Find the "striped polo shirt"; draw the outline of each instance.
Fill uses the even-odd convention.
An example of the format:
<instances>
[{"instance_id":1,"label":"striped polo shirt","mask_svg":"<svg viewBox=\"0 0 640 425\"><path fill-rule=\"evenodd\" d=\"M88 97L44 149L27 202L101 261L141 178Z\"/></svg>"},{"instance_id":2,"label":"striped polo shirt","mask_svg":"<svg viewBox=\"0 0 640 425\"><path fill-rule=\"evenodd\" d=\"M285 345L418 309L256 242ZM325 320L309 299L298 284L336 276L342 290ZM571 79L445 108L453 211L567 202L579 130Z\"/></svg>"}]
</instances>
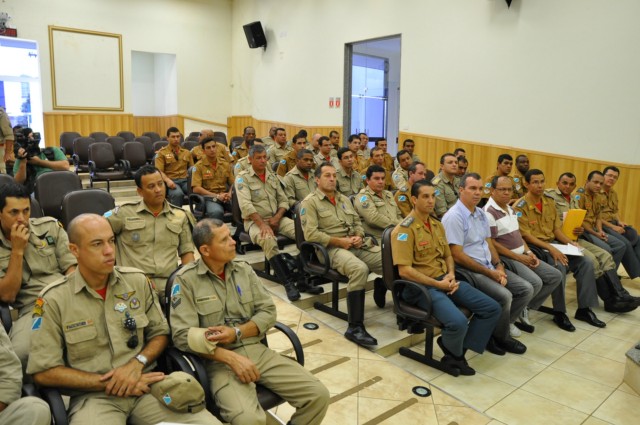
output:
<instances>
[{"instance_id":1,"label":"striped polo shirt","mask_svg":"<svg viewBox=\"0 0 640 425\"><path fill-rule=\"evenodd\" d=\"M484 208L485 213L488 219L491 233L491 237L504 246L517 254L524 254L524 241L519 230L518 218L511 206L507 205L507 210L502 209L491 196Z\"/></svg>"}]
</instances>

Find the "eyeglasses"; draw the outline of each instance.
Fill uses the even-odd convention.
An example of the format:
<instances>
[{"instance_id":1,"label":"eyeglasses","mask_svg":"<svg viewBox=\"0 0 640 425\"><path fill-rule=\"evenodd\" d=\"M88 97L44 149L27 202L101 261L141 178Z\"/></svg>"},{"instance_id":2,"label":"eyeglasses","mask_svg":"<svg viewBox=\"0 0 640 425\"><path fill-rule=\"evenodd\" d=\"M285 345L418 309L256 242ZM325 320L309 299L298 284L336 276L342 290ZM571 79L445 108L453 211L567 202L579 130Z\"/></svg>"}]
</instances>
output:
<instances>
[{"instance_id":1,"label":"eyeglasses","mask_svg":"<svg viewBox=\"0 0 640 425\"><path fill-rule=\"evenodd\" d=\"M127 348L133 349L137 347L139 343L139 340L136 332L137 326L135 318L131 316L128 311L124 313L126 317L124 321L124 327L131 332L131 336L127 342Z\"/></svg>"},{"instance_id":2,"label":"eyeglasses","mask_svg":"<svg viewBox=\"0 0 640 425\"><path fill-rule=\"evenodd\" d=\"M495 188L494 190L498 192L506 193L514 191L512 187L506 187L504 188Z\"/></svg>"}]
</instances>

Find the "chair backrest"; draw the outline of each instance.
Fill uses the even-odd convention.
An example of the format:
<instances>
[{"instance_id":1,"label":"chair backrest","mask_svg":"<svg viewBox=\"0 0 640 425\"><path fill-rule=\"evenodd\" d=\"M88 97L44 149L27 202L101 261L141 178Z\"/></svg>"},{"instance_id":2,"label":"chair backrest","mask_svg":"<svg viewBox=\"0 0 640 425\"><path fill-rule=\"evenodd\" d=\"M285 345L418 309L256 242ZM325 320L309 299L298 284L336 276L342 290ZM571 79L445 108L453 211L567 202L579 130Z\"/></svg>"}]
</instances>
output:
<instances>
[{"instance_id":1,"label":"chair backrest","mask_svg":"<svg viewBox=\"0 0 640 425\"><path fill-rule=\"evenodd\" d=\"M83 137L79 133L75 132L62 132L60 135L60 147L64 149L65 154L69 156L73 154L73 143L76 138Z\"/></svg>"},{"instance_id":2,"label":"chair backrest","mask_svg":"<svg viewBox=\"0 0 640 425\"><path fill-rule=\"evenodd\" d=\"M121 131L117 133L118 138L119 137L121 137L127 142L134 141L135 137L136 137L134 133L130 131Z\"/></svg>"},{"instance_id":3,"label":"chair backrest","mask_svg":"<svg viewBox=\"0 0 640 425\"><path fill-rule=\"evenodd\" d=\"M231 151L232 151L244 141L244 138L241 136L235 136L231 138Z\"/></svg>"},{"instance_id":4,"label":"chair backrest","mask_svg":"<svg viewBox=\"0 0 640 425\"><path fill-rule=\"evenodd\" d=\"M89 136L99 142L105 142L106 140L109 136L107 133L103 132L92 132Z\"/></svg>"},{"instance_id":5,"label":"chair backrest","mask_svg":"<svg viewBox=\"0 0 640 425\"><path fill-rule=\"evenodd\" d=\"M142 143L137 142L133 141L134 142L126 142L123 146L123 159L129 162L130 168L132 170L136 170L145 165L147 161L147 155L145 147Z\"/></svg>"},{"instance_id":6,"label":"chair backrest","mask_svg":"<svg viewBox=\"0 0 640 425\"><path fill-rule=\"evenodd\" d=\"M393 263L391 243L391 234L395 226L391 225L384 229L382 235L381 249L382 259L382 273L383 279L388 290L392 289L393 282L399 278L397 267Z\"/></svg>"},{"instance_id":7,"label":"chair backrest","mask_svg":"<svg viewBox=\"0 0 640 425\"><path fill-rule=\"evenodd\" d=\"M88 161L88 156L89 146L94 143L96 143L96 140L90 137L82 137L74 139L73 144L73 154L77 156L80 163L86 164Z\"/></svg>"},{"instance_id":8,"label":"chair backrest","mask_svg":"<svg viewBox=\"0 0 640 425\"><path fill-rule=\"evenodd\" d=\"M15 182L14 178L9 175L5 174L0 174L0 187L2 187L7 184L11 183L15 183Z\"/></svg>"},{"instance_id":9,"label":"chair backrest","mask_svg":"<svg viewBox=\"0 0 640 425\"><path fill-rule=\"evenodd\" d=\"M104 142L96 142L89 147L89 161L92 161L95 165L97 169L108 169L114 166L116 161L114 153L111 144Z\"/></svg>"},{"instance_id":10,"label":"chair backrest","mask_svg":"<svg viewBox=\"0 0 640 425\"><path fill-rule=\"evenodd\" d=\"M201 133L198 131L192 131L194 132L189 132L191 133L187 136L190 137L195 137L197 139L200 135Z\"/></svg>"},{"instance_id":11,"label":"chair backrest","mask_svg":"<svg viewBox=\"0 0 640 425\"><path fill-rule=\"evenodd\" d=\"M232 218L233 222L237 225L243 225L242 213L239 205L236 190L234 185L231 191L231 198L232 196L231 202Z\"/></svg>"},{"instance_id":12,"label":"chair backrest","mask_svg":"<svg viewBox=\"0 0 640 425\"><path fill-rule=\"evenodd\" d=\"M158 133L154 132L144 132L142 135L142 136L149 137L151 140L153 142L161 140L161 137Z\"/></svg>"},{"instance_id":13,"label":"chair backrest","mask_svg":"<svg viewBox=\"0 0 640 425\"><path fill-rule=\"evenodd\" d=\"M220 137L224 139L226 145L227 139L226 134L224 132L218 131L214 131L213 135L214 139L216 137Z\"/></svg>"},{"instance_id":14,"label":"chair backrest","mask_svg":"<svg viewBox=\"0 0 640 425\"><path fill-rule=\"evenodd\" d=\"M33 197L31 197L30 200L30 208L31 206L30 217L33 218L40 218L44 216L42 209L40 205L37 200Z\"/></svg>"},{"instance_id":15,"label":"chair backrest","mask_svg":"<svg viewBox=\"0 0 640 425\"><path fill-rule=\"evenodd\" d=\"M34 194L35 198L40 205L45 216L51 216L61 220L61 205L65 195L70 192L83 189L80 177L76 174L70 171L51 171L40 175L36 179Z\"/></svg>"},{"instance_id":16,"label":"chair backrest","mask_svg":"<svg viewBox=\"0 0 640 425\"><path fill-rule=\"evenodd\" d=\"M171 296L172 292L172 288L173 284L178 272L182 267L181 265L171 273L166 282L164 297L161 303L162 303L164 310L165 316L169 325L170 325Z\"/></svg>"},{"instance_id":17,"label":"chair backrest","mask_svg":"<svg viewBox=\"0 0 640 425\"><path fill-rule=\"evenodd\" d=\"M106 139L106 142L110 144L112 147L113 152L116 160L120 160L123 159L123 149L126 142L124 138L117 136L111 136Z\"/></svg>"},{"instance_id":18,"label":"chair backrest","mask_svg":"<svg viewBox=\"0 0 640 425\"><path fill-rule=\"evenodd\" d=\"M185 141L182 145L183 148L189 150L193 149L194 147L199 145L199 142L196 140L185 140Z\"/></svg>"},{"instance_id":19,"label":"chair backrest","mask_svg":"<svg viewBox=\"0 0 640 425\"><path fill-rule=\"evenodd\" d=\"M164 140L160 140L153 143L153 147L154 153L161 149L169 144L168 141Z\"/></svg>"},{"instance_id":20,"label":"chair backrest","mask_svg":"<svg viewBox=\"0 0 640 425\"><path fill-rule=\"evenodd\" d=\"M188 136L180 143L183 144L186 142L190 142L195 141L197 142L199 139L199 137L195 136Z\"/></svg>"},{"instance_id":21,"label":"chair backrest","mask_svg":"<svg viewBox=\"0 0 640 425\"><path fill-rule=\"evenodd\" d=\"M293 211L294 226L295 236L295 240L297 248L300 249L301 245L305 241L303 229L302 227L300 215L301 203L297 202L294 206Z\"/></svg>"},{"instance_id":22,"label":"chair backrest","mask_svg":"<svg viewBox=\"0 0 640 425\"><path fill-rule=\"evenodd\" d=\"M222 144L225 146L227 146L227 142L226 137L215 136L214 135L212 139L218 143Z\"/></svg>"},{"instance_id":23,"label":"chair backrest","mask_svg":"<svg viewBox=\"0 0 640 425\"><path fill-rule=\"evenodd\" d=\"M83 213L92 213L102 215L115 207L115 200L108 192L98 189L84 189L67 193L63 199L61 209L61 221L65 229L72 219Z\"/></svg>"},{"instance_id":24,"label":"chair backrest","mask_svg":"<svg viewBox=\"0 0 640 425\"><path fill-rule=\"evenodd\" d=\"M135 139L136 142L140 142L144 147L147 160L152 160L155 154L154 147L154 142L150 137L146 136L140 136Z\"/></svg>"}]
</instances>

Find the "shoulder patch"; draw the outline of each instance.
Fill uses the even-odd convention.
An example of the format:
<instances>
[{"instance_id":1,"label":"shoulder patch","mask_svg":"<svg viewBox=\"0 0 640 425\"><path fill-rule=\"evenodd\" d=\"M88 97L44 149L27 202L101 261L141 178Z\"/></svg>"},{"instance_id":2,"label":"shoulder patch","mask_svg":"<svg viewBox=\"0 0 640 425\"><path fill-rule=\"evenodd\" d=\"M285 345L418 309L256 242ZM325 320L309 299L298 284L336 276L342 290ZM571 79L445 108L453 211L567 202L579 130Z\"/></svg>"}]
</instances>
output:
<instances>
[{"instance_id":1,"label":"shoulder patch","mask_svg":"<svg viewBox=\"0 0 640 425\"><path fill-rule=\"evenodd\" d=\"M366 175L362 175L362 180L365 180L366 179Z\"/></svg>"},{"instance_id":2,"label":"shoulder patch","mask_svg":"<svg viewBox=\"0 0 640 425\"><path fill-rule=\"evenodd\" d=\"M577 189L577 192L580 193L584 193L584 188L581 188Z\"/></svg>"},{"instance_id":3,"label":"shoulder patch","mask_svg":"<svg viewBox=\"0 0 640 425\"><path fill-rule=\"evenodd\" d=\"M490 188L491 187L491 183L489 182L485 184L486 189L487 188Z\"/></svg>"},{"instance_id":4,"label":"shoulder patch","mask_svg":"<svg viewBox=\"0 0 640 425\"><path fill-rule=\"evenodd\" d=\"M398 180L402 177L398 174L395 174L393 177L393 180Z\"/></svg>"},{"instance_id":5,"label":"shoulder patch","mask_svg":"<svg viewBox=\"0 0 640 425\"><path fill-rule=\"evenodd\" d=\"M285 165L286 164L286 160L284 159L283 158L280 162L280 164Z\"/></svg>"},{"instance_id":6,"label":"shoulder patch","mask_svg":"<svg viewBox=\"0 0 640 425\"><path fill-rule=\"evenodd\" d=\"M519 211L515 213L516 217L520 218L522 216L522 212L520 211Z\"/></svg>"},{"instance_id":7,"label":"shoulder patch","mask_svg":"<svg viewBox=\"0 0 640 425\"><path fill-rule=\"evenodd\" d=\"M362 195L359 200L361 202L365 202L367 200L367 196L366 195Z\"/></svg>"},{"instance_id":8,"label":"shoulder patch","mask_svg":"<svg viewBox=\"0 0 640 425\"><path fill-rule=\"evenodd\" d=\"M236 183L240 183L238 184L244 183L244 179L241 177L237 177L236 179Z\"/></svg>"},{"instance_id":9,"label":"shoulder patch","mask_svg":"<svg viewBox=\"0 0 640 425\"><path fill-rule=\"evenodd\" d=\"M401 224L402 227L408 227L414 222L414 218L410 216L403 220Z\"/></svg>"},{"instance_id":10,"label":"shoulder patch","mask_svg":"<svg viewBox=\"0 0 640 425\"><path fill-rule=\"evenodd\" d=\"M404 195L400 195L402 196L399 196L398 200L401 202L405 202L407 199L408 198Z\"/></svg>"},{"instance_id":11,"label":"shoulder patch","mask_svg":"<svg viewBox=\"0 0 640 425\"><path fill-rule=\"evenodd\" d=\"M516 183L520 181L521 180L517 177L513 178L514 182L516 182Z\"/></svg>"},{"instance_id":12,"label":"shoulder patch","mask_svg":"<svg viewBox=\"0 0 640 425\"><path fill-rule=\"evenodd\" d=\"M399 233L397 237L397 240L400 241L407 241L408 239L408 234L406 233Z\"/></svg>"},{"instance_id":13,"label":"shoulder patch","mask_svg":"<svg viewBox=\"0 0 640 425\"><path fill-rule=\"evenodd\" d=\"M581 196L579 195L575 195L575 200L580 200Z\"/></svg>"},{"instance_id":14,"label":"shoulder patch","mask_svg":"<svg viewBox=\"0 0 640 425\"><path fill-rule=\"evenodd\" d=\"M517 204L516 206L519 208L521 208L525 206L526 202L524 199L521 199Z\"/></svg>"},{"instance_id":15,"label":"shoulder patch","mask_svg":"<svg viewBox=\"0 0 640 425\"><path fill-rule=\"evenodd\" d=\"M114 212L110 210L110 211L105 212L103 215L103 217L107 218L111 216L113 213Z\"/></svg>"},{"instance_id":16,"label":"shoulder patch","mask_svg":"<svg viewBox=\"0 0 640 425\"><path fill-rule=\"evenodd\" d=\"M399 190L403 192L406 192L408 190L407 186L402 186Z\"/></svg>"},{"instance_id":17,"label":"shoulder patch","mask_svg":"<svg viewBox=\"0 0 640 425\"><path fill-rule=\"evenodd\" d=\"M434 193L435 196L439 196L441 193L442 192L438 189L437 188L434 192Z\"/></svg>"},{"instance_id":18,"label":"shoulder patch","mask_svg":"<svg viewBox=\"0 0 640 425\"><path fill-rule=\"evenodd\" d=\"M441 177L439 176L437 176L432 179L432 184L437 184L441 181Z\"/></svg>"},{"instance_id":19,"label":"shoulder patch","mask_svg":"<svg viewBox=\"0 0 640 425\"><path fill-rule=\"evenodd\" d=\"M196 166L194 166L191 168L191 172L194 173L195 173L197 169Z\"/></svg>"}]
</instances>

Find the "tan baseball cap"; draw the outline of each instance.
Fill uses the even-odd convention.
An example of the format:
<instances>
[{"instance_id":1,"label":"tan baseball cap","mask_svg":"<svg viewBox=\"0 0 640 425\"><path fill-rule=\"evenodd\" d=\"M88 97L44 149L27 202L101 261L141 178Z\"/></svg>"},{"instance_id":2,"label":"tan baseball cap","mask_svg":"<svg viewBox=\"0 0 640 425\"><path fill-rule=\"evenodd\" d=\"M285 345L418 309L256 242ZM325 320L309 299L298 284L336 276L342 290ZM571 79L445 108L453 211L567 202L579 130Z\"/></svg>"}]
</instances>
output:
<instances>
[{"instance_id":1,"label":"tan baseball cap","mask_svg":"<svg viewBox=\"0 0 640 425\"><path fill-rule=\"evenodd\" d=\"M206 328L202 328L190 327L188 333L188 345L190 349L194 352L208 355L213 354L218 343L207 340L206 336L210 331Z\"/></svg>"},{"instance_id":2,"label":"tan baseball cap","mask_svg":"<svg viewBox=\"0 0 640 425\"><path fill-rule=\"evenodd\" d=\"M164 377L165 379L156 383L151 386L151 393L165 406L174 411L181 413L197 413L205 408L205 396L204 391L199 382L192 376L185 372L174 372Z\"/></svg>"}]
</instances>

